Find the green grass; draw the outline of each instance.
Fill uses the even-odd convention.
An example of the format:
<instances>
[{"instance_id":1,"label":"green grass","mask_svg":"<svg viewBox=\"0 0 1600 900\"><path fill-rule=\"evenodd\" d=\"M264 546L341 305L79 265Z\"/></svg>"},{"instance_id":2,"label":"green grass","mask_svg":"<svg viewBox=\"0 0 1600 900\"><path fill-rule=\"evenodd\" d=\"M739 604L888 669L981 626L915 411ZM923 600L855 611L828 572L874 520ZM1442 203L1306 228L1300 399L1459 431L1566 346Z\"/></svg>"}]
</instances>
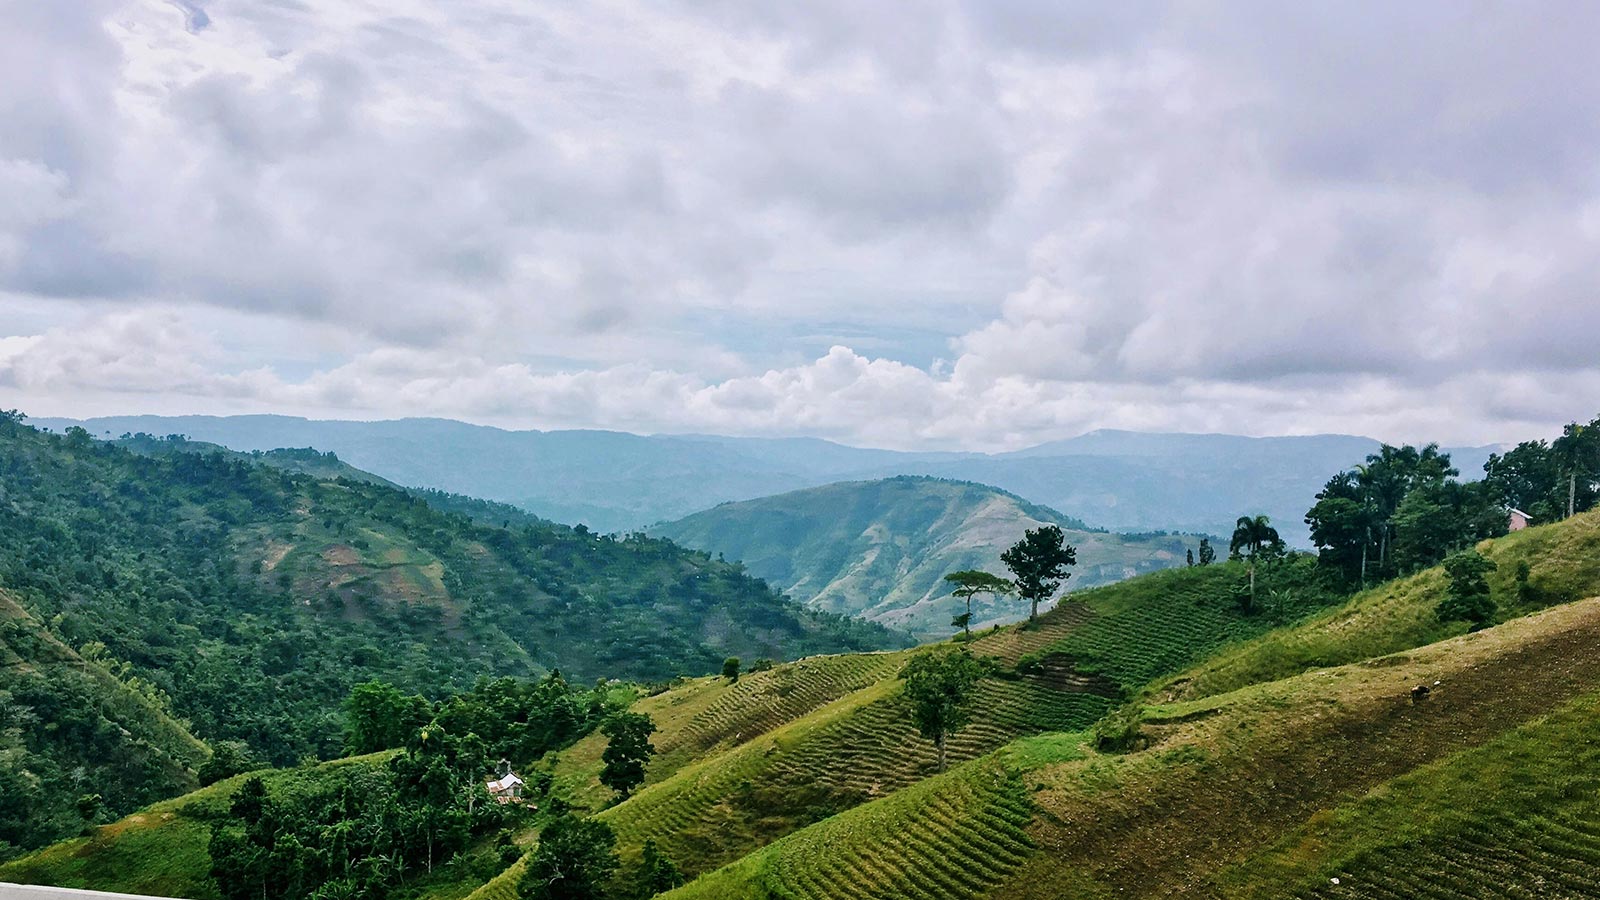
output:
<instances>
[{"instance_id":1,"label":"green grass","mask_svg":"<svg viewBox=\"0 0 1600 900\"><path fill-rule=\"evenodd\" d=\"M1600 746L1592 738L1600 724L1600 694L1590 694L1478 748L1464 751L1397 779L1363 797L1316 816L1304 826L1221 880L1231 897L1421 897L1460 898L1504 896L1507 885L1545 885L1549 896L1600 896Z\"/></svg>"},{"instance_id":2,"label":"green grass","mask_svg":"<svg viewBox=\"0 0 1600 900\"><path fill-rule=\"evenodd\" d=\"M1463 623L1440 623L1434 611L1448 587L1442 569L1436 567L1368 590L1341 607L1313 617L1293 627L1274 631L1223 652L1158 691L1185 698L1227 692L1245 685L1285 678L1310 669L1331 667L1423 646L1466 631ZM1492 594L1500 608L1499 621L1505 621L1544 606L1600 595L1600 512L1591 512L1560 522L1529 529L1484 543L1479 548L1499 566L1490 576ZM1516 575L1519 562L1528 564L1527 588L1518 585Z\"/></svg>"},{"instance_id":3,"label":"green grass","mask_svg":"<svg viewBox=\"0 0 1600 900\"><path fill-rule=\"evenodd\" d=\"M1056 735L1022 740L1012 746L826 820L664 896L678 900L784 897L805 900L835 897L917 900L978 895L1016 870L1036 849L1026 830L1033 813L1020 771L1028 766L1080 756L1081 735Z\"/></svg>"}]
</instances>

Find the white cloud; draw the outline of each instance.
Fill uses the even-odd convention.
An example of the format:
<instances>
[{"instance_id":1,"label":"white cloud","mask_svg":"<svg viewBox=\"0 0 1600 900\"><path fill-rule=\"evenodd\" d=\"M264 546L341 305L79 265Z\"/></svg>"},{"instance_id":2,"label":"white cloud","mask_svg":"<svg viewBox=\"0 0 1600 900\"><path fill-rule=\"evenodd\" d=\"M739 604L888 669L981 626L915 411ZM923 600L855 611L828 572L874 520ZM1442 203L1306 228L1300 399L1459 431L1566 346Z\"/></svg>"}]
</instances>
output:
<instances>
[{"instance_id":1,"label":"white cloud","mask_svg":"<svg viewBox=\"0 0 1600 900\"><path fill-rule=\"evenodd\" d=\"M1187 4L1067 10L1056 4L939 2L908 11L855 4L548 4L506 0L310 5L221 0L108 0L99 3L10 4L0 18L0 386L38 413L277 409L331 415L441 414L510 424L819 435L894 446L1014 446L1099 426L1283 432L1353 430L1388 438L1517 438L1596 411L1600 290L1600 77L1586 61L1600 13L1575 6L1538 18L1511 4L1463 10L1450 2L1309 9L1267 2L1221 20Z\"/></svg>"}]
</instances>

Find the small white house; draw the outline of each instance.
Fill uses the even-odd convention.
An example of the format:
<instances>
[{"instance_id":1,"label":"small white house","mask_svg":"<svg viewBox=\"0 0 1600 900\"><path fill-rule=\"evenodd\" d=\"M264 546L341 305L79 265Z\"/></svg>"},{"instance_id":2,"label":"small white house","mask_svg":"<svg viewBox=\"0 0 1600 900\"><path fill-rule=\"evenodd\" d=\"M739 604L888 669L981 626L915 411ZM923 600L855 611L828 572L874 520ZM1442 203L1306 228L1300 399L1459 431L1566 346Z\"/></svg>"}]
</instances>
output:
<instances>
[{"instance_id":1,"label":"small white house","mask_svg":"<svg viewBox=\"0 0 1600 900\"><path fill-rule=\"evenodd\" d=\"M1532 522L1532 517L1520 510L1515 508L1508 508L1508 531L1513 532L1519 531L1528 527Z\"/></svg>"},{"instance_id":2,"label":"small white house","mask_svg":"<svg viewBox=\"0 0 1600 900\"><path fill-rule=\"evenodd\" d=\"M493 799L502 804L508 804L522 801L524 781L513 773L508 772L503 777L488 781L486 785L487 791Z\"/></svg>"}]
</instances>

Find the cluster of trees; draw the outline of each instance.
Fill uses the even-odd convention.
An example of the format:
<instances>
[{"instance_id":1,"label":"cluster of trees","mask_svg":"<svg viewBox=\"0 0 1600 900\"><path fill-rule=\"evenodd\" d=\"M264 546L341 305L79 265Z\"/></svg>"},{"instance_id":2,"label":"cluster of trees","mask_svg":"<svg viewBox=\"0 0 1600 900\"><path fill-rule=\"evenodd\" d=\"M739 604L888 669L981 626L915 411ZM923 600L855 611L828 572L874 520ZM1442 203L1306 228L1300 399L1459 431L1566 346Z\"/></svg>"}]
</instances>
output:
<instances>
[{"instance_id":1,"label":"cluster of trees","mask_svg":"<svg viewBox=\"0 0 1600 900\"><path fill-rule=\"evenodd\" d=\"M1571 423L1565 426L1561 435L1548 443L1543 440L1524 442L1504 454L1493 454L1485 465L1484 483L1500 502L1528 513L1535 522L1551 522L1595 507L1600 501L1600 416L1587 424Z\"/></svg>"},{"instance_id":2,"label":"cluster of trees","mask_svg":"<svg viewBox=\"0 0 1600 900\"><path fill-rule=\"evenodd\" d=\"M1480 540L1506 533L1508 507L1523 510L1537 522L1550 522L1594 507L1600 500L1600 420L1588 424L1570 423L1554 441L1526 441L1504 454L1491 454L1481 480L1463 482L1448 456L1433 443L1422 447L1385 445L1363 463L1330 478L1305 517L1322 563L1349 585L1364 585L1444 562L1450 554L1469 548Z\"/></svg>"},{"instance_id":3,"label":"cluster of trees","mask_svg":"<svg viewBox=\"0 0 1600 900\"><path fill-rule=\"evenodd\" d=\"M1439 563L1448 553L1505 532L1507 524L1503 498L1489 481L1461 482L1455 478L1460 474L1435 443L1422 447L1385 445L1362 464L1330 478L1305 517L1322 563L1349 585L1365 585Z\"/></svg>"},{"instance_id":4,"label":"cluster of trees","mask_svg":"<svg viewBox=\"0 0 1600 900\"><path fill-rule=\"evenodd\" d=\"M475 735L455 736L436 724L419 728L405 750L383 766L343 766L330 770L331 783L292 785L271 794L261 776L250 776L235 792L226 815L213 822L208 848L214 878L225 900L256 900L268 896L285 900L385 897L391 889L450 861L476 839L516 823L529 812L524 807L491 803L484 786L486 747Z\"/></svg>"},{"instance_id":5,"label":"cluster of trees","mask_svg":"<svg viewBox=\"0 0 1600 900\"><path fill-rule=\"evenodd\" d=\"M570 685L557 669L539 680L480 677L471 689L434 704L419 695L407 695L394 686L377 680L355 686L345 703L345 753L355 755L402 747L423 727L434 723L447 733L471 735L484 745L486 754L520 764L533 762L549 751L565 748L622 709L603 682L588 690Z\"/></svg>"}]
</instances>

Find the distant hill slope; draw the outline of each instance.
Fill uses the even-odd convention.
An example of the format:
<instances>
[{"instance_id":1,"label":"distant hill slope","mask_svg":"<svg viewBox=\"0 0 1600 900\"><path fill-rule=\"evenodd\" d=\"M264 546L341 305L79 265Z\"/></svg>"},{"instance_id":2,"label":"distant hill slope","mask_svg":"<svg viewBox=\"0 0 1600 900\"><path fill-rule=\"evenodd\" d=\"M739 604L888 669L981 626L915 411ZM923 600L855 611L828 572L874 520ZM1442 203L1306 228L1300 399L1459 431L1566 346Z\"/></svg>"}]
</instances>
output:
<instances>
[{"instance_id":1,"label":"distant hill slope","mask_svg":"<svg viewBox=\"0 0 1600 900\"><path fill-rule=\"evenodd\" d=\"M1079 554L1069 588L1089 587L1184 563L1186 547L1193 547L1199 539L1176 536L1127 536L1088 529L1083 523L986 485L903 475L878 481L836 483L748 501L728 503L648 530L651 534L744 563L751 572L807 606L842 614L859 616L927 636L948 636L951 617L966 607L951 596L944 575L967 568L1005 574L999 555L1029 529L1051 524L1061 527ZM1018 599L981 596L974 601L974 629L1026 618L1028 605Z\"/></svg>"},{"instance_id":2,"label":"distant hill slope","mask_svg":"<svg viewBox=\"0 0 1600 900\"><path fill-rule=\"evenodd\" d=\"M1288 541L1307 544L1303 516L1330 473L1360 462L1380 444L1368 438L1334 435L1257 438L1219 435L1100 431L1008 454L912 453L848 447L817 439L768 439L686 435L645 436L603 431L511 431L431 418L370 422L308 420L286 416L182 417L127 416L87 420L41 419L37 423L56 430L79 423L101 438L129 433L178 434L244 451L307 446L334 452L353 465L403 485L436 489L510 503L551 520L586 524L600 532L626 531L685 516L725 501L750 499L834 482L904 475L929 475L992 485L1102 527L1125 531L1161 530L1228 534L1239 514L1268 513ZM1492 447L1449 449L1464 477L1477 477Z\"/></svg>"}]
</instances>

